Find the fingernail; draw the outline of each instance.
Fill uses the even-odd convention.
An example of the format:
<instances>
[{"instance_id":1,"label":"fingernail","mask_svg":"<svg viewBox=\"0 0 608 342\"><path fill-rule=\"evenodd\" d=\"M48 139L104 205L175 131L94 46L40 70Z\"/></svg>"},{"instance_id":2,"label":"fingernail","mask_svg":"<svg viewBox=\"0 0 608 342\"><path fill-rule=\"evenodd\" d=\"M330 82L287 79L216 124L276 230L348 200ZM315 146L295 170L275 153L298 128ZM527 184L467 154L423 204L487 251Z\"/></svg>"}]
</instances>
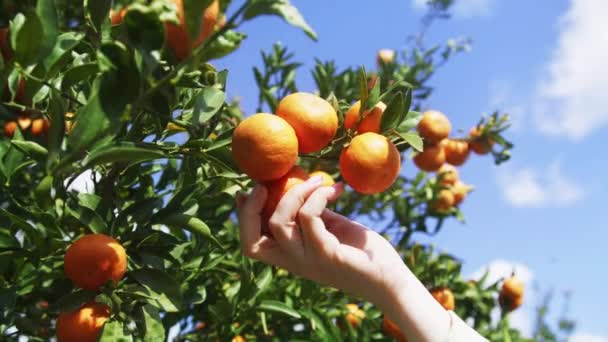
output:
<instances>
[{"instance_id":1,"label":"fingernail","mask_svg":"<svg viewBox=\"0 0 608 342\"><path fill-rule=\"evenodd\" d=\"M313 185L319 184L323 182L323 177L321 176L315 176L311 178L307 181L311 184L315 184Z\"/></svg>"}]
</instances>

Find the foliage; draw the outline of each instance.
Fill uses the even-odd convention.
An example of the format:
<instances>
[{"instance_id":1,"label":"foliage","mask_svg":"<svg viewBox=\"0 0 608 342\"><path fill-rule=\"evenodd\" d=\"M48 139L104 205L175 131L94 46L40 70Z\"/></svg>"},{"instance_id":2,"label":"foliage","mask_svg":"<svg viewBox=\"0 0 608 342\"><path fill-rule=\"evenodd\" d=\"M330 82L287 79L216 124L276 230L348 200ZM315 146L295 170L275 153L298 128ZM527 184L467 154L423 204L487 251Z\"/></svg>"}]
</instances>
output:
<instances>
[{"instance_id":1,"label":"foliage","mask_svg":"<svg viewBox=\"0 0 608 342\"><path fill-rule=\"evenodd\" d=\"M232 130L244 116L238 104L225 98L229 70L216 70L211 61L234 52L246 36L238 30L241 24L263 15L277 15L315 40L317 35L288 0L248 0L236 9L230 0L221 1L222 12L231 13L225 26L219 28L184 60L176 61L166 43L165 23L178 23L176 8L164 0L79 1L73 0L1 0L0 27L10 27L7 40L13 55L0 62L0 123L26 118L44 118L50 123L47 133L39 136L22 127L0 142L0 340L14 341L25 335L32 341L48 340L54 333L54 322L58 314L92 300L109 305L113 315L104 327L101 340L163 340L172 326L179 325L178 341L226 341L239 334L250 340L281 341L389 340L381 333L382 313L370 303L359 303L367 315L358 330L345 323L346 305L359 300L241 256L234 214L234 193L248 189L252 183L237 170L230 153ZM438 234L445 220L464 217L457 207L446 213L434 213L429 206L442 186L435 175L420 173L413 178L401 176L387 192L369 197L348 191L334 206L337 211L353 217L365 217L386 226L384 231L413 270L428 287L449 286L456 294L458 315L472 319L476 328L492 340L525 340L503 320L497 323L490 320L500 285L463 280L457 258L433 253L432 249L412 244L413 233ZM427 49L417 42L392 63L381 63L376 71L368 72L361 67L339 68L334 61L316 61L312 73L320 95L330 101L342 116L354 100L361 100L366 110L382 99L389 105L382 121L382 130L405 155L422 148L421 139L414 131L424 101L433 93L428 81L438 68L469 43L454 41ZM105 233L118 239L128 252L128 275L116 285L109 283L96 293L76 289L63 273L63 254L73 240L85 233ZM262 54L264 66L253 69L260 90L259 109L274 109L280 98L297 90L296 79L302 65L286 47L275 45L270 52ZM342 129L329 147L300 161L308 169L322 168L339 177L335 164L340 150L353 134ZM503 149L494 153L496 163L506 160L512 145L501 136L508 125L506 116L496 114L482 122L483 131ZM189 36L197 37L201 3L184 1ZM117 12L129 6L122 24L112 26L109 16L111 9ZM85 179L93 188L80 192L73 187Z\"/></svg>"}]
</instances>

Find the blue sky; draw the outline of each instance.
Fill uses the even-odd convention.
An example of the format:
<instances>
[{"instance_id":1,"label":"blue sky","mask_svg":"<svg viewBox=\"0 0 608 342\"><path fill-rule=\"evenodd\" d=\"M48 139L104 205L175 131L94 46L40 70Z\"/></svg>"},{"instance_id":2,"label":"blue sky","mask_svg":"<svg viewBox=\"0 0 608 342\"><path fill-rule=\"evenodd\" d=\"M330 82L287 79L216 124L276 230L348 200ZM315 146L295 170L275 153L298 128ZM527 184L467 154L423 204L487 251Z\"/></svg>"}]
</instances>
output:
<instances>
[{"instance_id":1,"label":"blue sky","mask_svg":"<svg viewBox=\"0 0 608 342\"><path fill-rule=\"evenodd\" d=\"M513 115L514 127L507 135L516 145L512 160L497 169L489 158L473 157L461 170L462 178L476 185L476 190L462 207L468 223L450 222L432 242L439 248L463 258L465 274L473 274L489 266L496 276L505 275L515 264L527 283L528 303L512 319L526 331L532 308L541 298L533 289L573 292L569 315L578 321L577 337L572 341L608 341L608 326L606 320L608 269L603 263L607 256L608 228L605 223L608 218L604 203L608 188L608 174L604 171L608 165L608 92L608 0L456 0L453 19L436 23L429 33L427 43L439 43L453 37L468 36L473 39L473 50L452 60L430 82L437 89L426 105L447 113L456 128L465 129L472 126L482 114L499 108ZM250 114L256 106L257 94L251 67L261 64L260 49L268 50L274 41L281 41L296 53L296 59L309 67L315 58L336 60L339 66L364 65L372 69L377 49L385 48L399 49L405 46L407 36L418 28L423 0L375 0L292 1L319 35L319 42L310 41L304 34L271 16L244 25L242 30L249 35L239 51L215 64L230 69L228 88L230 97L239 97L245 110ZM314 85L307 68L303 68L297 78L300 91L314 91ZM413 163L405 161L405 172L414 172ZM559 299L551 311L557 314L562 310Z\"/></svg>"}]
</instances>

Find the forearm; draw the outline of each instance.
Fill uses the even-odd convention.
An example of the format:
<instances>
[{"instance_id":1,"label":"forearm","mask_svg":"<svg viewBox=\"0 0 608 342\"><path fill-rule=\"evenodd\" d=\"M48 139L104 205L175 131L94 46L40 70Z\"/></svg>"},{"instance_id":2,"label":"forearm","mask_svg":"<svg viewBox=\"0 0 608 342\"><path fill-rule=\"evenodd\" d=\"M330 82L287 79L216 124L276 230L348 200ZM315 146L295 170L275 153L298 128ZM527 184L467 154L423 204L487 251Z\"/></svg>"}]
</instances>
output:
<instances>
[{"instance_id":1,"label":"forearm","mask_svg":"<svg viewBox=\"0 0 608 342\"><path fill-rule=\"evenodd\" d=\"M388 317L396 323L407 337L409 342L422 341L447 341L449 335L451 320L449 314L431 295L425 287L414 275L408 268L404 267L391 276L391 279L387 280L387 296L377 304Z\"/></svg>"}]
</instances>

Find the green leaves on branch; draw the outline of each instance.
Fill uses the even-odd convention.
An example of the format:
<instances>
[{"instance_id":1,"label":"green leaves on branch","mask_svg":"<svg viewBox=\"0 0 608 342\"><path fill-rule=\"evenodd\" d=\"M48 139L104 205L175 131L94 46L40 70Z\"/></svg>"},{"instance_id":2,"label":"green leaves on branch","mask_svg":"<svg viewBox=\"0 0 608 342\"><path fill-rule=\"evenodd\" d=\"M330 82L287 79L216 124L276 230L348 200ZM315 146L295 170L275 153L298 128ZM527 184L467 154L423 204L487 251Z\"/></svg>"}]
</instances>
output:
<instances>
[{"instance_id":1,"label":"green leaves on branch","mask_svg":"<svg viewBox=\"0 0 608 342\"><path fill-rule=\"evenodd\" d=\"M164 44L165 36L164 26L155 10L154 10L149 7L136 4L130 6L124 20L129 41L136 47L145 51L160 50Z\"/></svg>"},{"instance_id":2,"label":"green leaves on branch","mask_svg":"<svg viewBox=\"0 0 608 342\"><path fill-rule=\"evenodd\" d=\"M31 11L17 14L11 23L11 44L14 48L16 61L25 67L34 64L47 56L53 48L59 32L58 27L57 11L54 0L38 0L35 11Z\"/></svg>"},{"instance_id":3,"label":"green leaves on branch","mask_svg":"<svg viewBox=\"0 0 608 342\"><path fill-rule=\"evenodd\" d=\"M168 154L163 150L151 144L143 145L145 144L137 145L127 142L123 142L107 145L105 145L91 151L84 163L86 166L90 167L95 165L119 162L126 162L133 164L156 159L167 158Z\"/></svg>"},{"instance_id":4,"label":"green leaves on branch","mask_svg":"<svg viewBox=\"0 0 608 342\"><path fill-rule=\"evenodd\" d=\"M176 229L185 229L191 232L204 237L210 240L214 243L221 248L223 248L217 239L213 236L211 231L208 225L197 217L185 214L176 214L166 217L161 217L157 218L157 223L160 223Z\"/></svg>"},{"instance_id":5,"label":"green leaves on branch","mask_svg":"<svg viewBox=\"0 0 608 342\"><path fill-rule=\"evenodd\" d=\"M103 23L108 20L109 14L112 4L112 0L84 0L85 17L92 27L98 31L96 32L100 32Z\"/></svg>"},{"instance_id":6,"label":"green leaves on branch","mask_svg":"<svg viewBox=\"0 0 608 342\"><path fill-rule=\"evenodd\" d=\"M290 24L301 29L313 40L317 40L317 35L301 15L297 8L292 5L288 0L250 0L243 15L245 20L250 20L260 15L275 15L280 17Z\"/></svg>"}]
</instances>

